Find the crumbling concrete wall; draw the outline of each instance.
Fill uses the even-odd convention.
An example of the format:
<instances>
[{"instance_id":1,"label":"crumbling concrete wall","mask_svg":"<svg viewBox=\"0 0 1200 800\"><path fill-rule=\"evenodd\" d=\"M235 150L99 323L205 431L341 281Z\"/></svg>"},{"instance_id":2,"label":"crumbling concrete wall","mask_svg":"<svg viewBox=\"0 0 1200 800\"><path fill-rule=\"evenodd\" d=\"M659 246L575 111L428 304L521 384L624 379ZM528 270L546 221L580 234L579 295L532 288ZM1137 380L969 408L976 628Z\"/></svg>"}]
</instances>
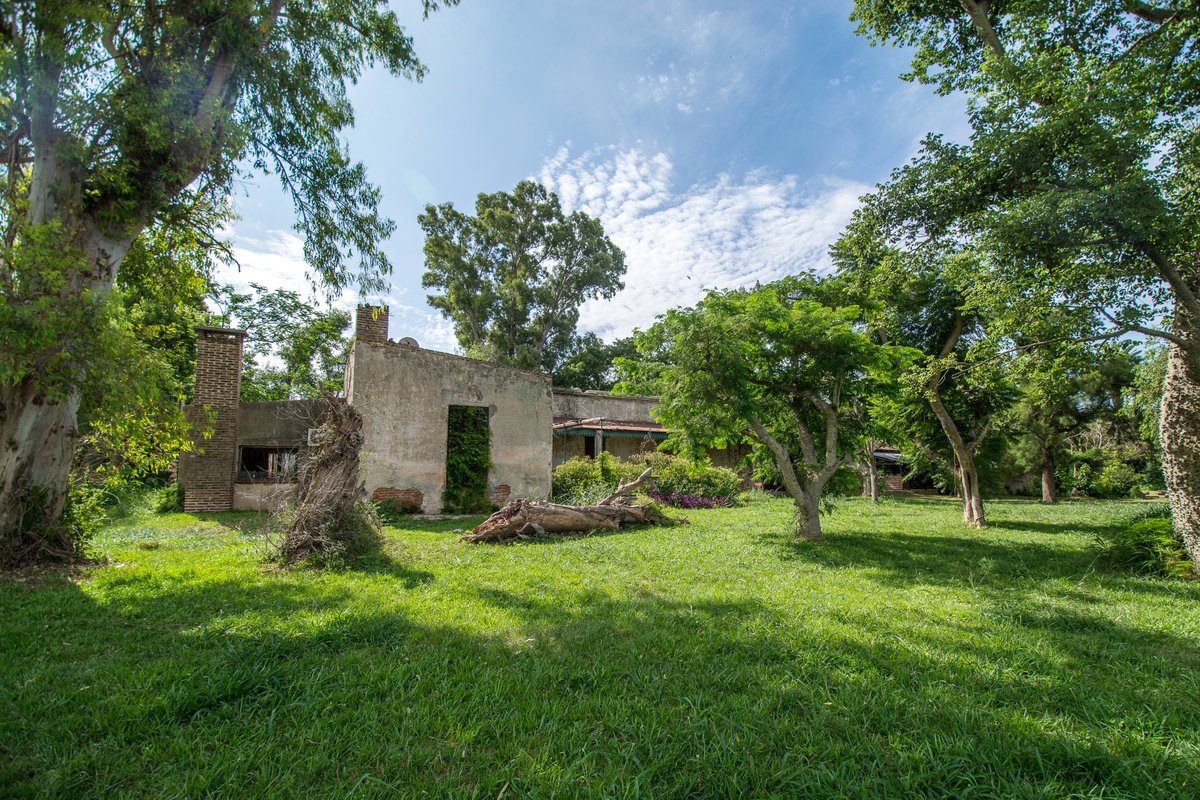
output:
<instances>
[{"instance_id":1,"label":"crumbling concrete wall","mask_svg":"<svg viewBox=\"0 0 1200 800\"><path fill-rule=\"evenodd\" d=\"M270 447L298 447L302 456L307 447L307 430L320 426L325 410L325 401L320 399L249 402L240 403L238 411L239 427L238 445L243 446Z\"/></svg>"},{"instance_id":2,"label":"crumbling concrete wall","mask_svg":"<svg viewBox=\"0 0 1200 800\"><path fill-rule=\"evenodd\" d=\"M553 411L556 418L567 417L577 419L603 418L613 420L646 422L651 423L656 422L651 411L659 402L658 398L645 396L622 396L599 391L585 391L567 388L553 388Z\"/></svg>"},{"instance_id":3,"label":"crumbling concrete wall","mask_svg":"<svg viewBox=\"0 0 1200 800\"><path fill-rule=\"evenodd\" d=\"M241 403L238 410L238 449L245 447L282 448L295 449L300 464L313 449L308 447L308 429L320 427L325 408L325 401L318 399L251 402ZM294 476L289 480L267 479L238 472L233 488L232 509L237 510L255 510L276 511L295 502L298 484Z\"/></svg>"},{"instance_id":4,"label":"crumbling concrete wall","mask_svg":"<svg viewBox=\"0 0 1200 800\"><path fill-rule=\"evenodd\" d=\"M452 405L481 406L488 408L492 466L488 478L488 491L494 502L502 497L548 498L550 490L552 410L550 376L395 343L372 343L358 339L352 349L346 375L347 398L362 414L365 440L361 464L368 495L376 499L400 496L422 499L422 511L440 514L445 480L448 408Z\"/></svg>"}]
</instances>

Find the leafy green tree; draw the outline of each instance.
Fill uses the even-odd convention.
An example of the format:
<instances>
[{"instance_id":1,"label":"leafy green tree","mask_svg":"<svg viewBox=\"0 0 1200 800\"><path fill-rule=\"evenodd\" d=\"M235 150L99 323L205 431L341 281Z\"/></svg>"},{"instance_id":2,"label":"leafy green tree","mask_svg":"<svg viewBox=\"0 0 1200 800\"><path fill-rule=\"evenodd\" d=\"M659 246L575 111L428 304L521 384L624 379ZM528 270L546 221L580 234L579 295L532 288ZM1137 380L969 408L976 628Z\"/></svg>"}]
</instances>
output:
<instances>
[{"instance_id":1,"label":"leafy green tree","mask_svg":"<svg viewBox=\"0 0 1200 800\"><path fill-rule=\"evenodd\" d=\"M1046 0L1039 2L856 0L853 17L871 40L914 48L913 69L906 77L967 96L973 137L967 146L929 138L917 158L892 179L909 187L908 207L932 239L968 235L987 238L992 256L980 277L983 292L1008 294L1012 303L1056 303L1094 311L1097 337L1131 330L1168 341L1170 352L1161 411L1162 460L1175 522L1194 560L1200 563L1200 399L1200 155L1200 132L1195 123L1200 99L1200 7L1183 0Z\"/></svg>"},{"instance_id":2,"label":"leafy green tree","mask_svg":"<svg viewBox=\"0 0 1200 800\"><path fill-rule=\"evenodd\" d=\"M1092 423L1114 421L1121 410L1124 390L1133 380L1136 361L1128 347L1107 343L1101 346L1065 340L1045 343L1033 348L1018 364L1017 382L1021 388L1020 398L1011 411L1009 424L1017 435L1013 451L1017 464L1030 472L1040 475L1042 503L1056 503L1058 497L1056 480L1057 466L1070 449L1070 438Z\"/></svg>"},{"instance_id":3,"label":"leafy green tree","mask_svg":"<svg viewBox=\"0 0 1200 800\"><path fill-rule=\"evenodd\" d=\"M424 287L442 291L428 296L428 301L453 323L458 342L469 355L523 368L554 372L579 345L576 331L580 305L588 299L613 297L623 286L624 253L606 237L600 221L579 211L565 216L556 194L531 181L521 181L513 191L477 195L474 217L456 210L452 204L428 205L418 219L426 237Z\"/></svg>"},{"instance_id":4,"label":"leafy green tree","mask_svg":"<svg viewBox=\"0 0 1200 800\"><path fill-rule=\"evenodd\" d=\"M354 120L346 89L370 64L417 79L424 71L394 14L378 3L341 0L303 3L280 0L122 2L15 0L4 5L0 39L0 135L5 154L0 169L0 437L0 563L72 548L57 524L63 511L82 388L108 367L102 342L119 329L110 297L117 274L134 241L155 220L167 226L196 193L220 199L245 166L276 172L295 203L312 277L337 290L357 276L360 286L373 290L390 266L377 245L394 227L377 213L378 191L368 184L362 166L349 160L339 132Z\"/></svg>"},{"instance_id":5,"label":"leafy green tree","mask_svg":"<svg viewBox=\"0 0 1200 800\"><path fill-rule=\"evenodd\" d=\"M611 390L619 378L615 363L618 358L634 358L637 354L636 341L631 337L621 338L608 345L593 333L587 333L580 337L575 351L566 358L553 374L554 385L589 390Z\"/></svg>"},{"instance_id":6,"label":"leafy green tree","mask_svg":"<svg viewBox=\"0 0 1200 800\"><path fill-rule=\"evenodd\" d=\"M1156 343L1152 340L1143 350L1136 364L1132 381L1127 385L1122 410L1122 415L1131 422L1141 440L1159 449L1161 401L1169 361L1169 347L1161 342Z\"/></svg>"},{"instance_id":7,"label":"leafy green tree","mask_svg":"<svg viewBox=\"0 0 1200 800\"><path fill-rule=\"evenodd\" d=\"M318 309L295 292L281 289L269 291L260 285L251 283L252 294L238 293L230 287L220 287L218 300L231 324L247 330L243 361L241 399L246 402L320 397L325 394L339 395L343 389L344 368L351 341L347 333L351 320L349 313L336 308Z\"/></svg>"},{"instance_id":8,"label":"leafy green tree","mask_svg":"<svg viewBox=\"0 0 1200 800\"><path fill-rule=\"evenodd\" d=\"M899 199L886 185L867 198L832 251L840 276L851 288L852 294L871 310L869 324L874 337L895 349L901 375L893 395L873 398L872 411L875 424L899 437L917 457L943 466L953 476L963 502L964 523L976 527L986 526L979 455L995 431L993 420L1011 401L1012 390L1005 378L1005 363L998 351L998 341L990 335L988 314L968 302L961 287L977 267L981 254L958 241L945 246L914 240L915 230L895 218L894 209Z\"/></svg>"},{"instance_id":9,"label":"leafy green tree","mask_svg":"<svg viewBox=\"0 0 1200 800\"><path fill-rule=\"evenodd\" d=\"M662 400L657 415L665 425L681 430L691 442L716 446L743 440L749 430L751 438L768 449L796 508L797 533L801 538L818 539L822 534L819 512L822 495L832 476L854 455L853 400L867 393L870 371L881 362L880 350L863 331L861 310L854 306L830 306L828 288L812 277L792 277L750 290L712 291L694 308L671 310L637 339L639 352L656 360L619 362L626 378L622 389L658 391Z\"/></svg>"}]
</instances>

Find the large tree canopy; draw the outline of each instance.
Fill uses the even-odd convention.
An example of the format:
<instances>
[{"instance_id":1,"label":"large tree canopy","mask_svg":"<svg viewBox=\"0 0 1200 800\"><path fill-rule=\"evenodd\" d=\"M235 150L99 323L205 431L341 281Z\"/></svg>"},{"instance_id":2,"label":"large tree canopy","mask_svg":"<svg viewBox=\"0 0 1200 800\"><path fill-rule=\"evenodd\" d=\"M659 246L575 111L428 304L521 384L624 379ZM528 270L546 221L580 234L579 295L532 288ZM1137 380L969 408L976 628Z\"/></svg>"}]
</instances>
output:
<instances>
[{"instance_id":1,"label":"large tree canopy","mask_svg":"<svg viewBox=\"0 0 1200 800\"><path fill-rule=\"evenodd\" d=\"M663 423L681 431L692 443L719 446L748 437L768 449L796 506L798 535L805 538L821 537L820 500L827 484L841 466L854 456L855 401L865 395L872 370L882 363L880 350L863 330L861 309L839 305L827 286L809 276L787 278L752 290L711 291L695 308L671 310L636 340L644 361L621 360L626 389L654 392L662 396L658 416Z\"/></svg>"},{"instance_id":2,"label":"large tree canopy","mask_svg":"<svg viewBox=\"0 0 1200 800\"><path fill-rule=\"evenodd\" d=\"M970 237L985 241L989 258L981 266L978 290L1013 307L1055 304L1093 311L1095 337L1126 330L1166 339L1172 346L1162 409L1163 462L1176 526L1200 564L1200 414L1200 299L1200 131L1196 122L1200 101L1200 9L1191 0L965 0L937 3L902 0L856 0L854 16L862 32L876 41L914 47L912 78L968 97L972 137L964 146L931 137L915 160L893 176L895 215L916 222L924 240Z\"/></svg>"},{"instance_id":3,"label":"large tree canopy","mask_svg":"<svg viewBox=\"0 0 1200 800\"><path fill-rule=\"evenodd\" d=\"M459 344L471 355L518 367L553 372L581 346L576 331L580 304L591 298L610 298L623 287L624 253L607 238L599 221L580 211L565 215L556 194L531 181L523 181L511 192L478 195L474 216L462 213L451 204L428 205L418 221L426 234L424 287L441 290L427 299L453 323Z\"/></svg>"},{"instance_id":4,"label":"large tree canopy","mask_svg":"<svg viewBox=\"0 0 1200 800\"><path fill-rule=\"evenodd\" d=\"M220 197L243 168L275 172L294 201L312 278L336 289L353 280L371 290L390 266L378 246L393 225L377 213L378 192L348 155L339 132L354 121L346 89L370 64L416 79L424 72L394 14L382 2L255 0L164 0L148 4L83 0L13 0L0 10L0 221L0 439L8 443L0 455L0 561L11 562L33 553L68 550L70 542L53 532L62 510L74 439L80 388L90 371L103 370L101 342L110 326L107 301L120 265L139 233L154 222L169 227L197 193Z\"/></svg>"}]
</instances>

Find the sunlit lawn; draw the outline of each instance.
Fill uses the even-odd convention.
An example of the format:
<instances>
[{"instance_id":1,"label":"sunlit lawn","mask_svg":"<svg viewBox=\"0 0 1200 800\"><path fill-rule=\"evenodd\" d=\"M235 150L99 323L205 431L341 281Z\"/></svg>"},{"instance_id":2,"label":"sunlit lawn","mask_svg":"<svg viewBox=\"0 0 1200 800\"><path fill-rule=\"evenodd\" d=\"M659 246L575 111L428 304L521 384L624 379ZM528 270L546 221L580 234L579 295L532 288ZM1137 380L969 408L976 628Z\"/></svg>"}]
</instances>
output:
<instances>
[{"instance_id":1,"label":"sunlit lawn","mask_svg":"<svg viewBox=\"0 0 1200 800\"><path fill-rule=\"evenodd\" d=\"M270 571L254 515L136 517L106 530L95 549L111 563L72 575L0 584L0 796L31 797L902 797L1200 797L1200 583L1108 575L1095 562L1092 532L1145 514L1145 503L991 503L992 527L979 533L962 528L953 502L887 501L876 508L856 499L837 505L822 544L794 544L787 535L789 506L765 500L738 509L688 512L691 525L503 546L465 545L450 530L470 522L417 523L388 530L387 553L369 566L332 573Z\"/></svg>"}]
</instances>

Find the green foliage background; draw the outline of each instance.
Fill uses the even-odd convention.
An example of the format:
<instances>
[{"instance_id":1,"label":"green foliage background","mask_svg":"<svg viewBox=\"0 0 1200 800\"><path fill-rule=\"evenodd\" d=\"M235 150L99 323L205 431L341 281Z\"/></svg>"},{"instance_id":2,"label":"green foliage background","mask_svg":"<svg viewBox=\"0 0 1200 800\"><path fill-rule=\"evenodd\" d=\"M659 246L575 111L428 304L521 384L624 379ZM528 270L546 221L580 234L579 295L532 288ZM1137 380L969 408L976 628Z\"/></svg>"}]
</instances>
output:
<instances>
[{"instance_id":1,"label":"green foliage background","mask_svg":"<svg viewBox=\"0 0 1200 800\"><path fill-rule=\"evenodd\" d=\"M488 424L488 410L482 407L460 406L449 406L448 423L446 469L446 481L442 499L443 512L454 514L468 514L483 513L492 510L487 493L488 473L491 467L490 450L490 432Z\"/></svg>"}]
</instances>

